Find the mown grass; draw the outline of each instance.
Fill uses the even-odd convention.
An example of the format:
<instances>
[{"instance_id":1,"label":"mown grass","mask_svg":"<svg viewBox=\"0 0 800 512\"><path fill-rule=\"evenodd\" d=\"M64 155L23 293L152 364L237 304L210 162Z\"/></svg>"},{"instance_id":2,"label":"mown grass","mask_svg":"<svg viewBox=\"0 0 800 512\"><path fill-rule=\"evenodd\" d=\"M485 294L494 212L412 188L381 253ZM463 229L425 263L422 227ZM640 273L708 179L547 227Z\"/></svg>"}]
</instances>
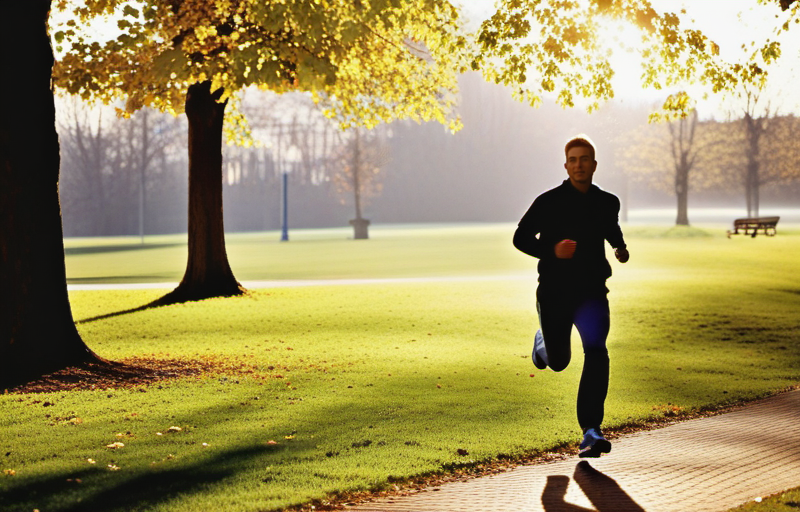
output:
<instances>
[{"instance_id":1,"label":"mown grass","mask_svg":"<svg viewBox=\"0 0 800 512\"><path fill-rule=\"evenodd\" d=\"M757 501L751 501L730 510L729 512L796 512L800 507L800 487L789 490L767 497L762 498Z\"/></svg>"},{"instance_id":2,"label":"mown grass","mask_svg":"<svg viewBox=\"0 0 800 512\"><path fill-rule=\"evenodd\" d=\"M242 281L255 280L381 278L472 275L478 272L489 275L514 271L535 271L527 260L514 249L510 242L515 226L508 224L416 227L408 226L371 227L369 240L352 240L352 230L340 229L318 230L298 230L290 232L290 242L279 242L280 234L276 232L235 234L226 235L227 249L231 265L237 278ZM66 240L68 283L86 283L177 282L182 277L186 262L186 235L148 236L143 244L135 237L122 237L110 239L83 238Z\"/></svg>"},{"instance_id":3,"label":"mown grass","mask_svg":"<svg viewBox=\"0 0 800 512\"><path fill-rule=\"evenodd\" d=\"M404 231L387 242L311 239L297 245L273 244L275 251L292 251L293 261L273 264L283 276L299 277L304 266L316 279L342 276L343 260L360 261L347 276L498 275L494 280L255 289L248 297L209 300L124 314L78 324L85 341L103 357L207 358L245 363L251 372L189 378L141 388L0 395L3 468L15 473L0 476L0 510L206 511L267 511L322 499L333 493L382 488L395 481L506 457L516 458L576 443L578 436L574 405L581 360L560 374L535 371L529 359L530 341L536 327L533 261L510 250L500 263L492 256L506 251L513 226ZM800 377L800 262L800 235L727 239L709 230L710 236L652 236L656 228L648 234L629 234L631 263L614 265L615 275L610 282L612 379L606 418L609 427L727 405L796 385ZM76 321L140 307L167 290L71 292ZM377 252L385 254L384 265L363 271ZM324 246L335 264L325 268ZM125 447L106 448L117 441Z\"/></svg>"}]
</instances>

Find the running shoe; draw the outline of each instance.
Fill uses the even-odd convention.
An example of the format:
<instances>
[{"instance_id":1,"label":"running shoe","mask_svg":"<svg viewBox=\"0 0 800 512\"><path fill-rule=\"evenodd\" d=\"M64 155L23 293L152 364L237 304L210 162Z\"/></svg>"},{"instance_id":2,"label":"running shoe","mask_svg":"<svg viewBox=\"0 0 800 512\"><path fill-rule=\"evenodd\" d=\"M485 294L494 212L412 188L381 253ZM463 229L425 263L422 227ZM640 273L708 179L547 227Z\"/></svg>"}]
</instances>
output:
<instances>
[{"instance_id":1,"label":"running shoe","mask_svg":"<svg viewBox=\"0 0 800 512\"><path fill-rule=\"evenodd\" d=\"M541 329L536 331L535 338L532 354L532 359L533 363L538 369L542 370L546 368L547 364L539 355L539 353L545 352L544 340Z\"/></svg>"},{"instance_id":2,"label":"running shoe","mask_svg":"<svg viewBox=\"0 0 800 512\"><path fill-rule=\"evenodd\" d=\"M582 458L595 458L599 457L604 453L609 453L611 449L611 443L605 439L599 429L595 428L590 428L585 432L583 440L580 444L579 457Z\"/></svg>"}]
</instances>

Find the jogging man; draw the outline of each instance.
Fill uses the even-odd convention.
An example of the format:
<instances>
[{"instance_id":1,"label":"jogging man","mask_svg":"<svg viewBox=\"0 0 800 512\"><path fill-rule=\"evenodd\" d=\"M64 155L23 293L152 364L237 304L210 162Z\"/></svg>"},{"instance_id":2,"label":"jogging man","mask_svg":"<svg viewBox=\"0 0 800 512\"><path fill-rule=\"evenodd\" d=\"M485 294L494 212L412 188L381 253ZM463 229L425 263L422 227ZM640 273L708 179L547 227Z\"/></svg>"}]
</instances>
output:
<instances>
[{"instance_id":1,"label":"jogging man","mask_svg":"<svg viewBox=\"0 0 800 512\"><path fill-rule=\"evenodd\" d=\"M561 185L538 196L519 223L513 242L517 249L538 259L539 284L537 290L537 306L540 328L536 333L532 355L534 365L541 370L548 367L557 372L564 370L571 360L570 341L572 326L576 326L581 337L584 354L584 364L578 392L577 405L578 422L584 434L579 453L579 457L597 457L610 451L612 445L603 436L601 429L609 377L609 360L606 344L609 328L609 310L606 281L611 275L611 268L605 256L605 239L615 250L616 259L624 264L630 257L618 221L620 202L616 196L591 184L597 165L593 144L586 137L575 137L565 145L567 179Z\"/></svg>"}]
</instances>

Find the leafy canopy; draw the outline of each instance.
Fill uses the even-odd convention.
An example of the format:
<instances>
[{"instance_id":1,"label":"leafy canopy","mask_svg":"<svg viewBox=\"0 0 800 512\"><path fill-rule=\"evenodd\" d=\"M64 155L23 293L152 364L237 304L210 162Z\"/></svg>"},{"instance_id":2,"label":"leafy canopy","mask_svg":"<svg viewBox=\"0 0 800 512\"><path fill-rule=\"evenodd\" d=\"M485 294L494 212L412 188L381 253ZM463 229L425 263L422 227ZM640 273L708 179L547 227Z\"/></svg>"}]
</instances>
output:
<instances>
[{"instance_id":1,"label":"leafy canopy","mask_svg":"<svg viewBox=\"0 0 800 512\"><path fill-rule=\"evenodd\" d=\"M125 98L124 114L146 106L180 114L189 85L210 80L213 89L224 88L222 100L251 85L277 92L300 91L309 92L346 126L354 124L369 126L399 118L438 121L457 129L458 121L453 115L458 73L464 70L466 41L457 9L446 0L199 0L144 0L134 3L117 0L89 0L82 2L60 0L55 7L72 12L72 19L53 30L56 43L69 42L67 52L54 68L55 83L70 93L87 99L109 102ZM93 41L79 29L76 20L85 22L99 16L115 16L120 35L105 42Z\"/></svg>"},{"instance_id":2,"label":"leafy canopy","mask_svg":"<svg viewBox=\"0 0 800 512\"><path fill-rule=\"evenodd\" d=\"M639 53L642 58L642 86L663 89L699 82L708 86L713 93L724 92L742 83L759 83L766 79L765 67L780 56L780 44L776 41L768 41L761 47L753 49L753 56L742 63L728 63L719 58L719 46L698 30L682 28L680 20L685 13L657 13L648 0L501 0L495 14L483 23L477 36L478 52L472 62L473 69L482 71L485 77L492 81L514 87L516 97L535 106L541 103L542 95L549 93L557 94L557 103L565 107L574 107L577 98L588 100L588 110L595 110L601 102L615 97L611 80L614 74L610 60L612 50L600 35L602 25L618 21L638 27L640 40L628 48ZM673 115L684 116L693 106L685 91L669 95L663 106L662 114L669 118Z\"/></svg>"}]
</instances>

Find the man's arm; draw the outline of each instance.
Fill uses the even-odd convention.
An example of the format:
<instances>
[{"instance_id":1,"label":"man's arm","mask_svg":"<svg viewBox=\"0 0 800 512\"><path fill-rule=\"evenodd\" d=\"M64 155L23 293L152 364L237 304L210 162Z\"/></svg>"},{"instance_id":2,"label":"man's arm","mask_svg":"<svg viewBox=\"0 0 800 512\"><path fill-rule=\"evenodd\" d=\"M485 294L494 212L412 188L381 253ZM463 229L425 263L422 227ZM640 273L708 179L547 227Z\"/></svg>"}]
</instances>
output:
<instances>
[{"instance_id":1,"label":"man's arm","mask_svg":"<svg viewBox=\"0 0 800 512\"><path fill-rule=\"evenodd\" d=\"M531 229L521 225L517 227L514 235L513 242L514 246L519 250L524 253L534 257L541 258L543 254L543 251L541 241L535 236L539 234Z\"/></svg>"},{"instance_id":2,"label":"man's arm","mask_svg":"<svg viewBox=\"0 0 800 512\"><path fill-rule=\"evenodd\" d=\"M615 258L622 263L629 261L629 254L619 223L620 202L618 198L612 195L613 200L610 205L613 213L611 215L614 220L608 228L606 235L606 239L615 250Z\"/></svg>"},{"instance_id":3,"label":"man's arm","mask_svg":"<svg viewBox=\"0 0 800 512\"><path fill-rule=\"evenodd\" d=\"M524 253L537 258L545 257L553 254L553 247L546 247L539 236L541 231L540 219L542 218L542 208L541 201L537 198L522 218L514 234L513 243L516 248Z\"/></svg>"}]
</instances>

